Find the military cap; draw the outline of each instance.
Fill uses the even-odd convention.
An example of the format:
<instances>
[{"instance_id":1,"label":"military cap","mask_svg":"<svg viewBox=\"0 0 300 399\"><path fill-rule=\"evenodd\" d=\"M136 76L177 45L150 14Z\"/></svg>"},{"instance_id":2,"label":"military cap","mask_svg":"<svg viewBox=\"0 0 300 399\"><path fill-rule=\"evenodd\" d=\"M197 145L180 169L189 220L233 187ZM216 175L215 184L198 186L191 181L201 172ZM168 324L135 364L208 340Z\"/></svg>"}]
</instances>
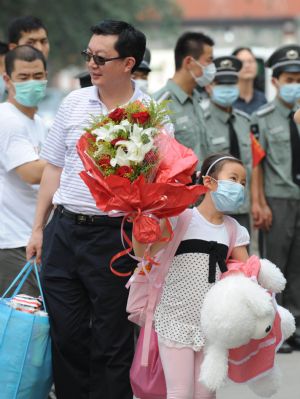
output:
<instances>
[{"instance_id":1,"label":"military cap","mask_svg":"<svg viewBox=\"0 0 300 399\"><path fill-rule=\"evenodd\" d=\"M272 54L266 62L265 66L273 69L273 76L279 76L283 72L300 72L300 45L292 44L281 47L274 52Z\"/></svg>"},{"instance_id":2,"label":"military cap","mask_svg":"<svg viewBox=\"0 0 300 399\"><path fill-rule=\"evenodd\" d=\"M238 80L238 73L242 67L242 63L237 57L233 56L224 56L222 57L218 57L213 60L214 64L215 64L216 68L215 82L222 84L236 84Z\"/></svg>"},{"instance_id":3,"label":"military cap","mask_svg":"<svg viewBox=\"0 0 300 399\"><path fill-rule=\"evenodd\" d=\"M147 72L151 72L150 64L151 58L151 54L148 48L146 48L145 51L143 59L139 65L136 69L137 70L142 70Z\"/></svg>"}]
</instances>

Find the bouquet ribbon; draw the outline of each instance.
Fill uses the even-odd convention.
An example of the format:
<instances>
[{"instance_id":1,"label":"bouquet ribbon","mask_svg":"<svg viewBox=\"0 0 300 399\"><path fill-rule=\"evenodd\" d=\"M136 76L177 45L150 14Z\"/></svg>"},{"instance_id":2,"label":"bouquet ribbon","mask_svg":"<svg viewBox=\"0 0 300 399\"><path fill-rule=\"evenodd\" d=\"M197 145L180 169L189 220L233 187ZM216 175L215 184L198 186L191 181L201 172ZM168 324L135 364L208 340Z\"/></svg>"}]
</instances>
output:
<instances>
[{"instance_id":1,"label":"bouquet ribbon","mask_svg":"<svg viewBox=\"0 0 300 399\"><path fill-rule=\"evenodd\" d=\"M108 216L113 217L118 217L123 216L121 227L121 239L124 249L113 256L110 262L110 269L114 275L122 277L130 276L133 272L119 272L113 267L113 263L118 259L125 255L128 255L139 262L137 272L143 272L148 275L145 268L145 264L158 265L158 264L150 255L150 249L151 245L150 242L169 242L173 237L173 231L169 219L166 217L166 226L169 233L167 237L162 237L162 233L160 227L160 219L155 216L152 212L162 208L165 204L167 200L167 196L161 196L156 207L146 210L137 209L136 211L130 212L125 212L114 210L108 212ZM147 240L148 245L143 258L142 259L131 254L133 250L133 246L132 242L124 230L124 225L127 220L133 223L133 234L138 223L141 223L144 228L146 228ZM151 222L152 228L154 222L156 228L149 231L147 228L147 221L147 217ZM129 246L126 248L125 242ZM149 233L151 233L151 237L149 237ZM146 227L144 226L146 221Z\"/></svg>"}]
</instances>

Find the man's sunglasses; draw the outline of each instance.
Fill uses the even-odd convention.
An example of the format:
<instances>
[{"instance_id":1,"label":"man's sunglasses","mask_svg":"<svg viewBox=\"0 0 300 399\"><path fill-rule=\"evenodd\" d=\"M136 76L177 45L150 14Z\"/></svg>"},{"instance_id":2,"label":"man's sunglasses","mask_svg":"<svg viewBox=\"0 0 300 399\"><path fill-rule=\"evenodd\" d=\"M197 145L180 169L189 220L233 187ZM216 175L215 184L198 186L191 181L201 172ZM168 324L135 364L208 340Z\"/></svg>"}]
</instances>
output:
<instances>
[{"instance_id":1,"label":"man's sunglasses","mask_svg":"<svg viewBox=\"0 0 300 399\"><path fill-rule=\"evenodd\" d=\"M106 62L124 58L124 57L119 56L119 57L110 58L106 58L98 55L95 55L91 53L86 50L82 51L81 54L87 63L88 62L93 58L94 63L97 65L101 65L101 66L105 65Z\"/></svg>"}]
</instances>

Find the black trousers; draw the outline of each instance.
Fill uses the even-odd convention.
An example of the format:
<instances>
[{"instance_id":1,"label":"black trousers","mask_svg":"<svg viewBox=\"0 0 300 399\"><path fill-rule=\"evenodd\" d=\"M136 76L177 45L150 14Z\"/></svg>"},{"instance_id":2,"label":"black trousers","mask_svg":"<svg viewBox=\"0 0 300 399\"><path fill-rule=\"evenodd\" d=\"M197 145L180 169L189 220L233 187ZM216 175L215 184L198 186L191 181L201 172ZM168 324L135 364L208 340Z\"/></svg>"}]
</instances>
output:
<instances>
[{"instance_id":1,"label":"black trousers","mask_svg":"<svg viewBox=\"0 0 300 399\"><path fill-rule=\"evenodd\" d=\"M80 224L69 216L62 214L57 210L44 232L41 278L50 319L52 344L54 379L58 399L133 399L129 378L129 370L132 362L134 341L133 326L127 319L126 306L128 293L125 287L128 278L115 276L109 269L110 258L123 249L120 237L120 219L103 216L93 224ZM127 256L116 261L115 266L118 271L131 271L135 266L131 258ZM125 226L126 232L130 236L130 226Z\"/></svg>"}]
</instances>

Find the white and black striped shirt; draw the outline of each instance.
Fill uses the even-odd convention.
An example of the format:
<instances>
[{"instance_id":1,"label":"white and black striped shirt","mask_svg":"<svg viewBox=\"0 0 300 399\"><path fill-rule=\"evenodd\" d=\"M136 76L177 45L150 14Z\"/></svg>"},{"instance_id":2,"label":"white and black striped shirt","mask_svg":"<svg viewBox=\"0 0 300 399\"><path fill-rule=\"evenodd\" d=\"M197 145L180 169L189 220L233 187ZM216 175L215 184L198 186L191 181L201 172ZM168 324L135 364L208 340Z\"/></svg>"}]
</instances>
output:
<instances>
[{"instance_id":1,"label":"white and black striped shirt","mask_svg":"<svg viewBox=\"0 0 300 399\"><path fill-rule=\"evenodd\" d=\"M96 207L95 202L88 188L80 177L79 174L84 168L76 150L76 144L81 135L84 133L84 128L90 126L92 116L109 113L106 107L100 100L98 94L98 90L96 86L92 86L86 88L75 90L66 97L60 107L42 150L41 157L52 164L63 168L60 181L60 185L53 198L53 204L61 204L69 210L77 213L88 214L105 214ZM149 101L151 98L136 87L133 95L130 101L143 100Z\"/></svg>"}]
</instances>

